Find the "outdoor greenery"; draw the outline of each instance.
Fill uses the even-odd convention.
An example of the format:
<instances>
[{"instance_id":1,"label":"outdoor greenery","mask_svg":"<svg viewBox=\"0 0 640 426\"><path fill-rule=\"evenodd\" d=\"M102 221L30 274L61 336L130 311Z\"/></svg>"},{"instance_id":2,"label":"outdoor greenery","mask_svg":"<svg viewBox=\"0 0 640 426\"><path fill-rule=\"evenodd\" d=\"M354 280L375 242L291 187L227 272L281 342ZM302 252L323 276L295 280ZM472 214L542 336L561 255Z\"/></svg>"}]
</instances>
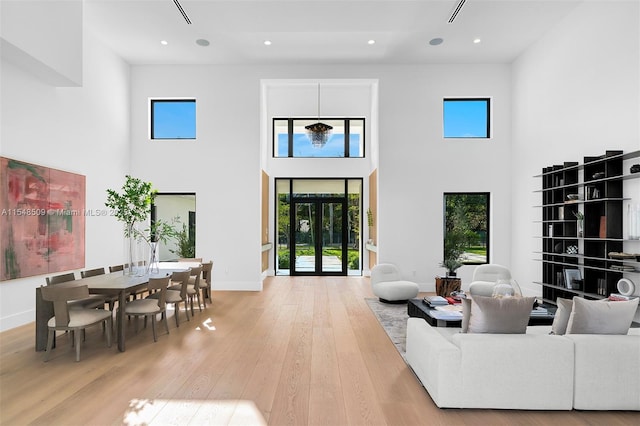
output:
<instances>
[{"instance_id":1,"label":"outdoor greenery","mask_svg":"<svg viewBox=\"0 0 640 426\"><path fill-rule=\"evenodd\" d=\"M347 258L348 265L348 269L356 270L359 269L360 265L359 251L357 249L349 248L347 252L348 260ZM290 249L278 249L278 269L290 269ZM342 261L342 252L340 249L327 248L323 249L323 256L335 256ZM314 248L310 247L304 249L298 248L296 253L300 256L314 256L315 252Z\"/></svg>"},{"instance_id":2,"label":"outdoor greenery","mask_svg":"<svg viewBox=\"0 0 640 426\"><path fill-rule=\"evenodd\" d=\"M464 264L483 263L487 261L487 253L486 238L488 227L488 194L480 193L457 193L453 194L445 194L445 211L444 248L442 266L446 268L449 274L453 273ZM470 260L470 254L475 254L474 258Z\"/></svg>"},{"instance_id":3,"label":"outdoor greenery","mask_svg":"<svg viewBox=\"0 0 640 426\"><path fill-rule=\"evenodd\" d=\"M177 250L169 250L173 253L176 254L181 258L195 258L195 241L189 233L186 224L182 223L182 231L177 232L176 236L177 242Z\"/></svg>"}]
</instances>

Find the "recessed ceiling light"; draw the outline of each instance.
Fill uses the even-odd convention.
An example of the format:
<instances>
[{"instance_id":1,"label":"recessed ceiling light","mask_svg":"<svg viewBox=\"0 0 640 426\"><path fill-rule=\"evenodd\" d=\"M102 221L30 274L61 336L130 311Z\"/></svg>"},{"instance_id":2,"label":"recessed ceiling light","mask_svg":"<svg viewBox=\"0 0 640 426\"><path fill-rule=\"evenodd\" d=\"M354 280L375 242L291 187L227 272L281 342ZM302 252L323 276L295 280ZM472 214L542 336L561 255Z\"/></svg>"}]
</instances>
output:
<instances>
[{"instance_id":1,"label":"recessed ceiling light","mask_svg":"<svg viewBox=\"0 0 640 426\"><path fill-rule=\"evenodd\" d=\"M429 41L429 43L430 45L435 46L442 44L444 40L441 38L434 38Z\"/></svg>"},{"instance_id":2,"label":"recessed ceiling light","mask_svg":"<svg viewBox=\"0 0 640 426\"><path fill-rule=\"evenodd\" d=\"M477 44L481 42L481 39L479 38L475 38L473 41L474 44Z\"/></svg>"},{"instance_id":3,"label":"recessed ceiling light","mask_svg":"<svg viewBox=\"0 0 640 426\"><path fill-rule=\"evenodd\" d=\"M210 45L210 42L208 40L204 39L197 39L196 42L196 44L200 46L205 47Z\"/></svg>"},{"instance_id":4,"label":"recessed ceiling light","mask_svg":"<svg viewBox=\"0 0 640 426\"><path fill-rule=\"evenodd\" d=\"M269 40L265 40L264 43L264 45L269 46L273 43Z\"/></svg>"},{"instance_id":5,"label":"recessed ceiling light","mask_svg":"<svg viewBox=\"0 0 640 426\"><path fill-rule=\"evenodd\" d=\"M371 45L375 44L376 42L375 40L371 39L369 41L368 39L368 44Z\"/></svg>"},{"instance_id":6,"label":"recessed ceiling light","mask_svg":"<svg viewBox=\"0 0 640 426\"><path fill-rule=\"evenodd\" d=\"M166 46L167 44L168 46L168 41L164 40L161 40L160 43L161 44Z\"/></svg>"}]
</instances>

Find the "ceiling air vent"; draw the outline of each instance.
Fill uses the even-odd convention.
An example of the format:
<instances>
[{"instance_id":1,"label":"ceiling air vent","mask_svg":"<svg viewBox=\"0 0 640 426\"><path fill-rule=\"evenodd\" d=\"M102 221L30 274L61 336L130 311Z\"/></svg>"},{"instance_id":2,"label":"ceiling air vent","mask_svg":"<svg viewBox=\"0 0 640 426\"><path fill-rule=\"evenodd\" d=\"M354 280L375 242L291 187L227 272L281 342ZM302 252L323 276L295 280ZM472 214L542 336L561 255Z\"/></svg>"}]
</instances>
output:
<instances>
[{"instance_id":1,"label":"ceiling air vent","mask_svg":"<svg viewBox=\"0 0 640 426\"><path fill-rule=\"evenodd\" d=\"M466 0L458 0L456 5L453 9L448 20L448 23L451 24L454 22L459 13L466 2Z\"/></svg>"},{"instance_id":2,"label":"ceiling air vent","mask_svg":"<svg viewBox=\"0 0 640 426\"><path fill-rule=\"evenodd\" d=\"M187 23L188 24L192 24L191 20L190 19L185 11L181 5L178 0L173 0L176 6L184 18Z\"/></svg>"}]
</instances>

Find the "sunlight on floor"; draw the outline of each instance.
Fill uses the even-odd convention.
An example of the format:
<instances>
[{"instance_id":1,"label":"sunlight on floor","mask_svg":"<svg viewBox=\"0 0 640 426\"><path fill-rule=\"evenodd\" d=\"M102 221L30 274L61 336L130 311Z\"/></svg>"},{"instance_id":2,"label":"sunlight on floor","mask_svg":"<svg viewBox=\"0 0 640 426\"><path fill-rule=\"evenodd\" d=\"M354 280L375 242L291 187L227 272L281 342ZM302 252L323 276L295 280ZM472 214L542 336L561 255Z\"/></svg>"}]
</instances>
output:
<instances>
[{"instance_id":1,"label":"sunlight on floor","mask_svg":"<svg viewBox=\"0 0 640 426\"><path fill-rule=\"evenodd\" d=\"M142 425L187 424L243 425L263 425L267 424L260 411L252 401L246 400L166 400L132 399L129 404L129 408L124 414L122 424L129 426Z\"/></svg>"},{"instance_id":2,"label":"sunlight on floor","mask_svg":"<svg viewBox=\"0 0 640 426\"><path fill-rule=\"evenodd\" d=\"M209 318L203 322L202 325L205 328L211 331L215 331L216 329L216 327L212 324L212 320L213 319ZM196 327L197 328L195 329L199 331L203 329L200 326Z\"/></svg>"}]
</instances>

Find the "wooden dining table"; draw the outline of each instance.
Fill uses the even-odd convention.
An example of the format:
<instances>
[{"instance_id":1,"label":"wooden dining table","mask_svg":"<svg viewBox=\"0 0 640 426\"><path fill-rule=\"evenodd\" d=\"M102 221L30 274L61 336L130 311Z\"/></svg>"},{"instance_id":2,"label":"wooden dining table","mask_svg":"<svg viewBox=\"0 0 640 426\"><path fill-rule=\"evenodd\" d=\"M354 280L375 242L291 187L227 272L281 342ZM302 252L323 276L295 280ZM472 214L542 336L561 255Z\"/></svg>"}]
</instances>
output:
<instances>
[{"instance_id":1,"label":"wooden dining table","mask_svg":"<svg viewBox=\"0 0 640 426\"><path fill-rule=\"evenodd\" d=\"M161 278L170 275L174 272L181 272L201 264L193 262L160 262L157 272L135 275L127 275L121 271L84 278L70 282L79 285L87 285L91 294L100 294L108 296L118 296L118 307L124 306L128 295L145 288L150 278ZM38 302L38 288L36 294L36 350L42 350L46 349L47 321L53 314L52 307L45 302ZM119 351L125 352L125 316L124 309L118 309L116 321L116 334Z\"/></svg>"}]
</instances>

